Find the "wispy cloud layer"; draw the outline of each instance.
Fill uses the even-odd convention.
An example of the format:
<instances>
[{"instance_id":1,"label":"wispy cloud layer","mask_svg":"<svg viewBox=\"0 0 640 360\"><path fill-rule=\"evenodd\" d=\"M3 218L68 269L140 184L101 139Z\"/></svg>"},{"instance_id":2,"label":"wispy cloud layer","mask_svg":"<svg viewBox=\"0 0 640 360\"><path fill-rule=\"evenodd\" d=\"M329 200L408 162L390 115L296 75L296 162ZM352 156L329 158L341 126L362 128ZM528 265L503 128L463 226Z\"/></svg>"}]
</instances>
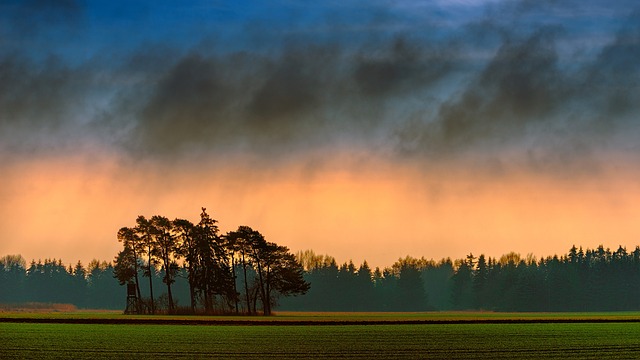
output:
<instances>
[{"instance_id":1,"label":"wispy cloud layer","mask_svg":"<svg viewBox=\"0 0 640 360\"><path fill-rule=\"evenodd\" d=\"M394 6L385 2L314 5L307 10L288 3L264 4L260 12L243 3L175 10L182 21L165 19L159 12L165 4L120 8L76 1L54 2L6 2L0 41L0 124L3 154L27 156L92 147L124 157L154 161L188 161L193 156L247 155L268 162L277 162L290 156L338 149L362 151L394 161L399 160L427 164L469 159L527 166L537 171L574 171L584 165L593 166L609 152L628 152L635 146L629 142L640 127L634 116L639 109L640 56L640 20L628 2L603 7L599 1L580 2L580 6L549 1L432 2L418 7ZM111 37L108 31L122 25Z\"/></svg>"}]
</instances>

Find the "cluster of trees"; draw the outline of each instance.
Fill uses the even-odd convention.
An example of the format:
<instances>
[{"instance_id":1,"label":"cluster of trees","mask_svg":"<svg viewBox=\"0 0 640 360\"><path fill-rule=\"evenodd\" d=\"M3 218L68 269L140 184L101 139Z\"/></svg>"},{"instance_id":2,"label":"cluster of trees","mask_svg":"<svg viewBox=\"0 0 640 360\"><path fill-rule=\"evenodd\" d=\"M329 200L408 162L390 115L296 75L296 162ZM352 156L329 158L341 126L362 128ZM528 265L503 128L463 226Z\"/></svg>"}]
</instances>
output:
<instances>
[{"instance_id":1,"label":"cluster of trees","mask_svg":"<svg viewBox=\"0 0 640 360\"><path fill-rule=\"evenodd\" d=\"M70 266L64 267L62 260L50 259L36 262L32 260L28 267L22 255L6 255L0 259L0 303L11 304L27 303L32 302L73 304L79 307L86 308L116 309L122 307L121 288L113 277L113 266L109 263L102 261L92 260L86 268L79 261L74 267Z\"/></svg>"},{"instance_id":2,"label":"cluster of trees","mask_svg":"<svg viewBox=\"0 0 640 360\"><path fill-rule=\"evenodd\" d=\"M439 261L407 257L384 269L371 269L365 261L358 266L351 262L338 265L334 258L307 251L292 255L282 247L266 242L258 232L244 226L215 240L220 246L222 264L208 264L207 268L220 268L220 273L201 274L201 255L191 254L191 264L182 256L171 261L180 261L179 266L170 264L169 276L173 278L172 291L174 311L179 299L186 304L194 305L203 311L207 308L229 312L255 313L260 309L270 312L279 291L283 294L307 292L305 296L279 298L280 309L315 311L409 311L442 310L547 311L603 311L640 310L640 246L629 252L622 246L615 251L601 247L592 250L573 247L564 255L537 259L531 255L523 257L513 252L498 258L471 255L459 260L444 259ZM114 276L124 269L125 256L120 252L122 264L93 261L85 268L81 264L64 266L60 260L32 261L29 267L20 255L0 257L0 303L40 302L71 303L84 308L124 309L126 292ZM152 285L140 287L141 297L151 299L150 290L166 286L167 275L160 256L152 255L149 279ZM149 271L147 252L137 252L138 261L126 260L143 275ZM168 312L170 308L167 288L154 302L156 310ZM194 244L200 241L197 234L209 221L207 216L201 216L204 220L190 231ZM206 284L223 284L227 289L215 289ZM205 298L206 291L211 291L210 306ZM135 281L135 273L130 272L129 281Z\"/></svg>"},{"instance_id":3,"label":"cluster of trees","mask_svg":"<svg viewBox=\"0 0 640 360\"><path fill-rule=\"evenodd\" d=\"M130 283L135 285L137 297L142 300L139 273L149 278L149 297L138 303L138 312L156 312L156 301L154 297L152 276L154 269L161 269L162 281L166 287L167 312L173 313L177 311L172 289L178 275L182 275L188 282L190 304L189 313L199 312L212 313L228 312L256 314L260 302L260 308L265 315L270 315L275 301L281 296L305 294L310 286L303 278L303 268L288 248L267 241L261 233L246 226L241 226L235 231L220 236L217 224L207 213L203 207L199 223L194 224L184 219L169 220L165 217L156 215L148 219L143 216L136 218L136 227L122 227L117 236L124 246L115 259L114 273L120 284Z\"/></svg>"}]
</instances>

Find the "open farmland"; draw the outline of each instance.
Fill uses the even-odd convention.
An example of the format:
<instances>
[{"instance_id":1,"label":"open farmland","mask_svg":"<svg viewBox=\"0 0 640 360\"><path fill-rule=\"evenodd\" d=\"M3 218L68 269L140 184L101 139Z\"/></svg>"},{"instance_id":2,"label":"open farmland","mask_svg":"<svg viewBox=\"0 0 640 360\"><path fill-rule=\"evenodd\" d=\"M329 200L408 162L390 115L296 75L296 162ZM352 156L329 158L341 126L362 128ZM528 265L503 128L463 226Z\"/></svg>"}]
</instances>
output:
<instances>
[{"instance_id":1,"label":"open farmland","mask_svg":"<svg viewBox=\"0 0 640 360\"><path fill-rule=\"evenodd\" d=\"M629 358L640 358L640 322L629 314L594 315L592 319L585 319L586 314L577 314L573 319L581 322L566 322L572 317L568 314L540 314L531 321L511 323L505 321L530 318L534 314L477 314L477 321L487 317L498 319L497 322L474 322L471 314L439 314L442 319L465 318L458 323L442 322L401 323L402 315L380 314L390 322L346 321L341 325L332 324L329 318L339 321L360 316L370 320L373 314L332 314L301 326L286 319L297 318L294 314L275 316L268 326L261 321L245 321L244 325L221 325L212 318L206 326L185 325L186 318L174 318L174 323L154 324L153 320L161 317L148 318L152 322L133 325L115 323L19 323L6 318L0 325L0 348L3 358L136 358L156 356L178 358L367 358ZM78 318L83 316L58 315L59 320ZM41 313L32 319L53 319ZM118 320L116 313L102 319ZM320 314L298 315L306 319ZM411 319L421 314L408 314ZM19 322L26 317L12 319ZM598 322L599 319L614 322ZM84 314L85 321L91 318ZM549 322L538 322L545 319Z\"/></svg>"},{"instance_id":2,"label":"open farmland","mask_svg":"<svg viewBox=\"0 0 640 360\"><path fill-rule=\"evenodd\" d=\"M640 312L573 312L559 313L521 312L474 312L470 311L452 312L278 312L276 316L232 316L156 315L125 315L120 311L60 311L38 312L12 311L0 312L0 322L65 323L111 324L220 325L254 325L258 324L289 325L345 325L428 324L497 323L540 323L608 322L640 322Z\"/></svg>"}]
</instances>

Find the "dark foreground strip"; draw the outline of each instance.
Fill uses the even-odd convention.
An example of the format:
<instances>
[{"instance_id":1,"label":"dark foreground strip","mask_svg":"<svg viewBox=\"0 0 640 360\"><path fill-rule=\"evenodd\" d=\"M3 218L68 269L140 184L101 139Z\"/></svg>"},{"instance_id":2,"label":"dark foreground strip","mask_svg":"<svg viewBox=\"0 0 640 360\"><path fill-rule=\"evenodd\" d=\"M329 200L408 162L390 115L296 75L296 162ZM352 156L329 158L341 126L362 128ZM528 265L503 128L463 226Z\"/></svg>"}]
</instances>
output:
<instances>
[{"instance_id":1,"label":"dark foreground strip","mask_svg":"<svg viewBox=\"0 0 640 360\"><path fill-rule=\"evenodd\" d=\"M14 318L0 317L0 323L33 323L56 324L98 324L121 325L196 325L219 326L309 326L382 325L420 325L461 324L537 324L560 323L640 323L640 318L625 319L501 319L441 320L365 320L361 321L355 320L314 320L214 320L184 319L81 319L23 318Z\"/></svg>"}]
</instances>

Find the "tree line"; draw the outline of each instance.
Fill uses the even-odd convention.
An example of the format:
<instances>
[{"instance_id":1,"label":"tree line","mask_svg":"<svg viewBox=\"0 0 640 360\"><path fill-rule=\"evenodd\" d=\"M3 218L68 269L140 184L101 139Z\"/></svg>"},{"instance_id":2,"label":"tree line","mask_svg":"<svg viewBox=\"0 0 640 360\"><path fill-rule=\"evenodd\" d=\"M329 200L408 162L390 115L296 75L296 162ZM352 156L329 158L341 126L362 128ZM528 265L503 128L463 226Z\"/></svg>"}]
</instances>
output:
<instances>
[{"instance_id":1,"label":"tree line","mask_svg":"<svg viewBox=\"0 0 640 360\"><path fill-rule=\"evenodd\" d=\"M497 258L469 255L459 260L443 259L438 261L408 257L399 260L389 268L371 270L365 261L358 267L351 262L338 265L332 257L315 255L311 250L298 255L306 269L305 279L313 285L305 297L287 300L282 306L295 310L328 311L352 311L356 310L377 311L470 310L509 311L607 311L640 310L640 246L630 253L621 245L615 252L600 246L595 249L584 249L573 246L566 255L546 257L538 260L532 255L524 256L512 252Z\"/></svg>"},{"instance_id":2,"label":"tree line","mask_svg":"<svg viewBox=\"0 0 640 360\"><path fill-rule=\"evenodd\" d=\"M584 249L573 246L566 255L549 257L537 261L532 255L524 258L515 253L505 255L499 259L486 258L482 255L476 258L471 255L461 262L452 278L452 305L456 308L492 309L510 311L616 311L640 309L640 246L629 252L621 245L614 251L600 246L595 249Z\"/></svg>"},{"instance_id":3,"label":"tree line","mask_svg":"<svg viewBox=\"0 0 640 360\"><path fill-rule=\"evenodd\" d=\"M122 307L122 290L118 283L113 276L113 264L104 261L92 260L85 268L79 260L75 266L65 266L61 260L54 259L32 260L28 266L24 258L20 255L7 255L0 258L0 303L9 304L17 304L33 302L40 303L53 303L72 304L82 308L109 309L117 309Z\"/></svg>"},{"instance_id":4,"label":"tree line","mask_svg":"<svg viewBox=\"0 0 640 360\"><path fill-rule=\"evenodd\" d=\"M613 251L602 246L587 250L574 246L565 254L538 259L511 252L498 258L469 255L463 259L438 261L409 257L400 259L389 267L371 269L365 260L360 266L350 262L338 264L332 256L314 254L311 250L286 256L295 260L307 290L305 296L277 298L279 285L274 285L274 269L266 270L268 260L262 254L259 271L253 249L240 243L262 243L263 236L246 226L217 239L235 250L227 250L226 265L220 274L200 281L194 266L191 273L187 262L181 261L173 274L172 292L174 310L191 309L193 293L196 307L203 313L206 309L205 291L211 291L211 310L230 312L253 313L278 303L279 309L314 311L411 311L444 310L543 311L605 311L640 310L640 247L629 252L623 246ZM115 264L94 260L86 268L79 262L74 266L64 266L61 260L31 261L29 266L20 255L0 257L0 303L41 302L70 303L82 308L124 309L125 293L117 278ZM170 308L165 273L161 261L152 257L151 276L140 284L141 298L150 299L150 288L165 290L153 300L157 311L168 312ZM232 290L216 290L199 282L212 283L218 275L228 277L222 282ZM138 270L142 276L149 270L146 253L139 253ZM268 291L266 285L267 273L272 274ZM261 303L269 293L269 306ZM260 284L260 270L263 277L262 288Z\"/></svg>"},{"instance_id":5,"label":"tree line","mask_svg":"<svg viewBox=\"0 0 640 360\"><path fill-rule=\"evenodd\" d=\"M139 299L137 311L155 313L156 309L152 277L153 268L159 268L162 274L162 281L166 287L167 313L173 313L177 311L172 289L181 267L188 283L190 307L180 312L225 313L232 312L236 313L257 314L259 302L263 315L270 315L275 301L281 296L300 295L308 291L309 285L303 278L303 268L288 248L266 240L261 233L246 225L220 236L217 222L207 214L203 207L199 223L195 224L185 219L170 220L166 217L157 215L148 219L143 216L136 218L136 227L124 227L119 230L117 237L124 249L116 256L114 268L115 276L122 285L129 283L134 285ZM139 273L148 278L149 296L145 299L141 295Z\"/></svg>"}]
</instances>

